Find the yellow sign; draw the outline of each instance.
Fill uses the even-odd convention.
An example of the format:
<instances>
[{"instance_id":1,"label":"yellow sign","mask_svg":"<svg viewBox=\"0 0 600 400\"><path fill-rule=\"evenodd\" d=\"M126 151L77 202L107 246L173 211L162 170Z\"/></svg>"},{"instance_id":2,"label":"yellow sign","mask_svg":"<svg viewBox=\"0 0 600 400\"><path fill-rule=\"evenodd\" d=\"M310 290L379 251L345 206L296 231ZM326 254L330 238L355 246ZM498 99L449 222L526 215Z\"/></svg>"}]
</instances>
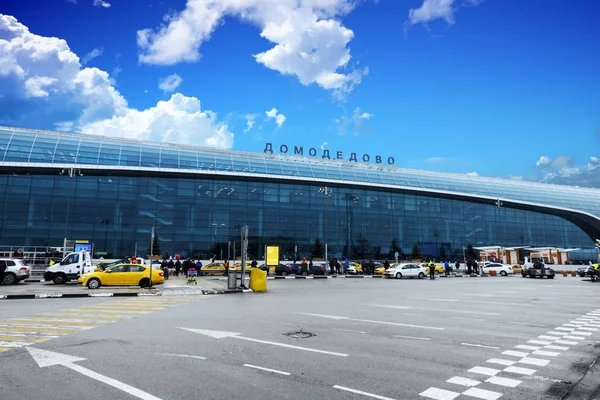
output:
<instances>
[{"instance_id":1,"label":"yellow sign","mask_svg":"<svg viewBox=\"0 0 600 400\"><path fill-rule=\"evenodd\" d=\"M266 265L269 266L277 266L279 263L279 246L266 246Z\"/></svg>"}]
</instances>

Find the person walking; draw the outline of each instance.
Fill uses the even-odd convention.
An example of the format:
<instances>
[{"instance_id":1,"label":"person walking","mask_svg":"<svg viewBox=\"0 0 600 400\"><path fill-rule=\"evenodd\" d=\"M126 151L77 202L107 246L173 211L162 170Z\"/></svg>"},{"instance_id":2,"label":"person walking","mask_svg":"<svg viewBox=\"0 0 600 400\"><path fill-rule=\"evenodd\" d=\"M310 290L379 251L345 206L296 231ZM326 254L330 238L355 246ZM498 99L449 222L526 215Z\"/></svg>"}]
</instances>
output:
<instances>
[{"instance_id":1,"label":"person walking","mask_svg":"<svg viewBox=\"0 0 600 400\"><path fill-rule=\"evenodd\" d=\"M459 272L460 264L459 260L457 259L455 263L455 271L454 271L456 275Z\"/></svg>"},{"instance_id":2,"label":"person walking","mask_svg":"<svg viewBox=\"0 0 600 400\"><path fill-rule=\"evenodd\" d=\"M387 258L386 258L384 262L384 269L387 270L390 268L390 264Z\"/></svg>"},{"instance_id":3,"label":"person walking","mask_svg":"<svg viewBox=\"0 0 600 400\"><path fill-rule=\"evenodd\" d=\"M6 261L2 260L0 260L0 284L4 284L4 280L5 272L7 268Z\"/></svg>"},{"instance_id":4,"label":"person walking","mask_svg":"<svg viewBox=\"0 0 600 400\"><path fill-rule=\"evenodd\" d=\"M180 271L182 266L180 260L176 260L175 265L175 276L179 276Z\"/></svg>"},{"instance_id":5,"label":"person walking","mask_svg":"<svg viewBox=\"0 0 600 400\"><path fill-rule=\"evenodd\" d=\"M251 268L256 268L258 267L258 263L257 263L256 259L253 259L252 263L251 264Z\"/></svg>"},{"instance_id":6,"label":"person walking","mask_svg":"<svg viewBox=\"0 0 600 400\"><path fill-rule=\"evenodd\" d=\"M341 265L339 261L340 260L336 258L335 260L336 270L338 275L342 274L341 273Z\"/></svg>"},{"instance_id":7,"label":"person walking","mask_svg":"<svg viewBox=\"0 0 600 400\"><path fill-rule=\"evenodd\" d=\"M475 260L472 261L473 265L474 273L478 275L479 273L479 265L477 261Z\"/></svg>"},{"instance_id":8,"label":"person walking","mask_svg":"<svg viewBox=\"0 0 600 400\"><path fill-rule=\"evenodd\" d=\"M450 266L448 261L447 259L444 263L444 268L446 277L447 276L449 276L450 270Z\"/></svg>"},{"instance_id":9,"label":"person walking","mask_svg":"<svg viewBox=\"0 0 600 400\"><path fill-rule=\"evenodd\" d=\"M349 267L349 260L346 256L344 263L344 273L345 275L348 271Z\"/></svg>"},{"instance_id":10,"label":"person walking","mask_svg":"<svg viewBox=\"0 0 600 400\"><path fill-rule=\"evenodd\" d=\"M435 266L431 259L428 263L430 279L433 280L435 279Z\"/></svg>"},{"instance_id":11,"label":"person walking","mask_svg":"<svg viewBox=\"0 0 600 400\"><path fill-rule=\"evenodd\" d=\"M333 275L336 273L335 268L335 263L334 258L331 258L329 262L329 264L330 274Z\"/></svg>"},{"instance_id":12,"label":"person walking","mask_svg":"<svg viewBox=\"0 0 600 400\"><path fill-rule=\"evenodd\" d=\"M165 262L163 262L161 266L164 275L164 279L167 280L169 279L169 271L168 264Z\"/></svg>"}]
</instances>

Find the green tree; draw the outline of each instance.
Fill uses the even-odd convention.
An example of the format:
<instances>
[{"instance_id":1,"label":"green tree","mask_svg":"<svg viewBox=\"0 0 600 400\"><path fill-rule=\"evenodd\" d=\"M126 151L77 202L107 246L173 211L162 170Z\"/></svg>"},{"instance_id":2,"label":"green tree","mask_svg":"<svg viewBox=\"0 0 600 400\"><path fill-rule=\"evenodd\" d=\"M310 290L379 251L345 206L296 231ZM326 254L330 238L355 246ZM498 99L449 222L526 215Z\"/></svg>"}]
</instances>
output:
<instances>
[{"instance_id":1,"label":"green tree","mask_svg":"<svg viewBox=\"0 0 600 400\"><path fill-rule=\"evenodd\" d=\"M312 258L323 258L324 250L323 246L318 236L315 240L311 253Z\"/></svg>"},{"instance_id":2,"label":"green tree","mask_svg":"<svg viewBox=\"0 0 600 400\"><path fill-rule=\"evenodd\" d=\"M153 246L152 244L153 249L152 251L154 256L160 256L161 254L160 246L157 233L156 235L155 233L153 241Z\"/></svg>"},{"instance_id":3,"label":"green tree","mask_svg":"<svg viewBox=\"0 0 600 400\"><path fill-rule=\"evenodd\" d=\"M411 258L414 259L422 259L422 256L418 243L414 243L412 249L411 254Z\"/></svg>"},{"instance_id":4,"label":"green tree","mask_svg":"<svg viewBox=\"0 0 600 400\"><path fill-rule=\"evenodd\" d=\"M473 260L477 260L479 259L479 255L478 251L473 248L472 244L468 244L465 253L466 257L471 259Z\"/></svg>"}]
</instances>

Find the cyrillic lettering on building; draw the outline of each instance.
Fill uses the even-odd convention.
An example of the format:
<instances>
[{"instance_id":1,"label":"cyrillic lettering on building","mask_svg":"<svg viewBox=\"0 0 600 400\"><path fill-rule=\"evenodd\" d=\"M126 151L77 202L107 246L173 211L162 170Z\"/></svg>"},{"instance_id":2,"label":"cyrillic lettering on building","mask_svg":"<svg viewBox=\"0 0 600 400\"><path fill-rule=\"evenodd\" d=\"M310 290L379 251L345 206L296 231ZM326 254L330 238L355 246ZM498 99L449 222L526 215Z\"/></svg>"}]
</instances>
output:
<instances>
[{"instance_id":1,"label":"cyrillic lettering on building","mask_svg":"<svg viewBox=\"0 0 600 400\"><path fill-rule=\"evenodd\" d=\"M288 146L284 144L280 146L280 153L282 154L286 154L288 151Z\"/></svg>"},{"instance_id":2,"label":"cyrillic lettering on building","mask_svg":"<svg viewBox=\"0 0 600 400\"><path fill-rule=\"evenodd\" d=\"M370 160L370 156L368 154L364 154L362 158L363 161L365 162L369 162Z\"/></svg>"},{"instance_id":3,"label":"cyrillic lettering on building","mask_svg":"<svg viewBox=\"0 0 600 400\"><path fill-rule=\"evenodd\" d=\"M268 153L273 154L272 144L270 143L266 143L266 146L264 150L264 153Z\"/></svg>"},{"instance_id":4,"label":"cyrillic lettering on building","mask_svg":"<svg viewBox=\"0 0 600 400\"><path fill-rule=\"evenodd\" d=\"M329 152L329 150L323 150L323 152L322 159L328 158L326 159L331 159Z\"/></svg>"},{"instance_id":5,"label":"cyrillic lettering on building","mask_svg":"<svg viewBox=\"0 0 600 400\"><path fill-rule=\"evenodd\" d=\"M338 151L337 150L336 159L341 160L343 159L343 156L342 151Z\"/></svg>"},{"instance_id":6,"label":"cyrillic lettering on building","mask_svg":"<svg viewBox=\"0 0 600 400\"><path fill-rule=\"evenodd\" d=\"M395 161L396 160L392 157L388 157L388 164L390 165L394 165Z\"/></svg>"},{"instance_id":7,"label":"cyrillic lettering on building","mask_svg":"<svg viewBox=\"0 0 600 400\"><path fill-rule=\"evenodd\" d=\"M313 157L317 155L317 150L314 148L310 148L309 151L309 155Z\"/></svg>"},{"instance_id":8,"label":"cyrillic lettering on building","mask_svg":"<svg viewBox=\"0 0 600 400\"><path fill-rule=\"evenodd\" d=\"M382 163L382 159L381 156L376 155L375 157L376 161L377 164L381 164Z\"/></svg>"},{"instance_id":9,"label":"cyrillic lettering on building","mask_svg":"<svg viewBox=\"0 0 600 400\"><path fill-rule=\"evenodd\" d=\"M349 162L358 162L357 160L357 156L356 153L351 153L349 160Z\"/></svg>"},{"instance_id":10,"label":"cyrillic lettering on building","mask_svg":"<svg viewBox=\"0 0 600 400\"><path fill-rule=\"evenodd\" d=\"M300 147L294 146L294 155L303 155L303 147Z\"/></svg>"}]
</instances>

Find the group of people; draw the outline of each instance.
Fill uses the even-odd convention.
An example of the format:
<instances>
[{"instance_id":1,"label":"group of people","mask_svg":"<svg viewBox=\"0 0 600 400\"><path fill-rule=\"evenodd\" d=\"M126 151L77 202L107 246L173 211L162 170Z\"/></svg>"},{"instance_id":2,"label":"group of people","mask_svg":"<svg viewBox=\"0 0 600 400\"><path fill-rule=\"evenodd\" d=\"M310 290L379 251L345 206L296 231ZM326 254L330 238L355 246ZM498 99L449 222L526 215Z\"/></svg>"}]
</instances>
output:
<instances>
[{"instance_id":1,"label":"group of people","mask_svg":"<svg viewBox=\"0 0 600 400\"><path fill-rule=\"evenodd\" d=\"M169 274L170 270L174 270L175 276L179 276L181 272L185 277L189 277L189 271L193 269L196 271L200 270L202 266L202 262L199 260L194 260L189 257L182 262L179 254L177 253L175 257L168 257L168 253L166 253L161 264L161 268L164 274L165 280L169 280Z\"/></svg>"}]
</instances>

